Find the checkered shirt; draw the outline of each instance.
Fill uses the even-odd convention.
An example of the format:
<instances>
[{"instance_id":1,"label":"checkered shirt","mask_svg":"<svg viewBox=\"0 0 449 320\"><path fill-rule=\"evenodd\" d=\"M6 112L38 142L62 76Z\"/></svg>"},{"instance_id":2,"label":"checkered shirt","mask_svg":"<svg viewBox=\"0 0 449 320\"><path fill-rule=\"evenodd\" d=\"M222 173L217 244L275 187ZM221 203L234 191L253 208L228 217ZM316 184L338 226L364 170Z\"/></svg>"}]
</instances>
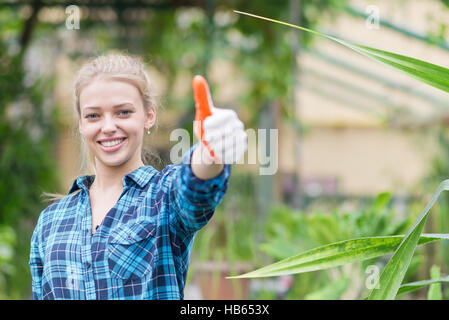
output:
<instances>
[{"instance_id":1,"label":"checkered shirt","mask_svg":"<svg viewBox=\"0 0 449 320\"><path fill-rule=\"evenodd\" d=\"M56 201L41 212L31 239L31 246L29 263L32 277L32 299L183 299L183 294L194 236L209 221L227 190L231 168L229 164L224 165L224 169L217 177L207 180L198 179L193 173L189 163L196 143L184 156L180 164L170 164L159 172L151 166L143 166L124 176L122 180L124 188L116 204L107 214L93 236L89 188L95 177L87 175L77 178L68 192L68 196Z\"/></svg>"}]
</instances>

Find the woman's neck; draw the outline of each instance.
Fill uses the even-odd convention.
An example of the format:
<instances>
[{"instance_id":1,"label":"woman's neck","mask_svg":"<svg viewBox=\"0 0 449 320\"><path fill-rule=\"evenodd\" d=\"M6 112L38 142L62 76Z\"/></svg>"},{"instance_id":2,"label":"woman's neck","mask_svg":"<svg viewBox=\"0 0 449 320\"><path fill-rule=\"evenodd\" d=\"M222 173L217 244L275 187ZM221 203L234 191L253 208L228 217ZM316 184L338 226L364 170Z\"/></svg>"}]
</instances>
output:
<instances>
[{"instance_id":1,"label":"woman's neck","mask_svg":"<svg viewBox=\"0 0 449 320\"><path fill-rule=\"evenodd\" d=\"M108 166L96 160L96 170L94 182L92 184L91 188L94 187L96 191L102 192L106 192L123 188L123 184L122 180L125 175L139 168L144 165L142 161L139 161L133 164L129 163L129 162L119 166Z\"/></svg>"}]
</instances>

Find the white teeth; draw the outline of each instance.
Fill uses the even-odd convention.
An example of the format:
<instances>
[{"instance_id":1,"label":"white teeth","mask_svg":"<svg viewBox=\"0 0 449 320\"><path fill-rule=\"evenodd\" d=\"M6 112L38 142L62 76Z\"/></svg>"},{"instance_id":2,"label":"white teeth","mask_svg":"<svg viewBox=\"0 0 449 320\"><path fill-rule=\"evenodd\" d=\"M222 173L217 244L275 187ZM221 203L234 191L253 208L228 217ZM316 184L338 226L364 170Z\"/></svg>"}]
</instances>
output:
<instances>
[{"instance_id":1,"label":"white teeth","mask_svg":"<svg viewBox=\"0 0 449 320\"><path fill-rule=\"evenodd\" d=\"M114 146L122 142L125 139L117 139L119 140L115 140L104 142L100 142L103 146L110 147Z\"/></svg>"}]
</instances>

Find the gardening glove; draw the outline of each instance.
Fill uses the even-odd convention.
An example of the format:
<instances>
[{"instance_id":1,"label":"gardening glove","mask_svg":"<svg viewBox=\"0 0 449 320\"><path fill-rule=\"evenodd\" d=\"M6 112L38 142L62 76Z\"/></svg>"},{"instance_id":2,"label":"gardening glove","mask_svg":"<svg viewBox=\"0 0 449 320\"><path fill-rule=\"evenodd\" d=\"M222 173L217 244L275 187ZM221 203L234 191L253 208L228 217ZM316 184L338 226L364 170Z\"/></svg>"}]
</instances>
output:
<instances>
[{"instance_id":1,"label":"gardening glove","mask_svg":"<svg viewBox=\"0 0 449 320\"><path fill-rule=\"evenodd\" d=\"M214 107L206 80L202 76L196 75L193 80L193 85L195 105L196 111L194 125L194 133L196 137L200 142L200 146L202 149L202 158L208 163L230 164L239 162L247 149L247 134L244 130L244 125L239 119L236 112L231 109L224 109Z\"/></svg>"}]
</instances>

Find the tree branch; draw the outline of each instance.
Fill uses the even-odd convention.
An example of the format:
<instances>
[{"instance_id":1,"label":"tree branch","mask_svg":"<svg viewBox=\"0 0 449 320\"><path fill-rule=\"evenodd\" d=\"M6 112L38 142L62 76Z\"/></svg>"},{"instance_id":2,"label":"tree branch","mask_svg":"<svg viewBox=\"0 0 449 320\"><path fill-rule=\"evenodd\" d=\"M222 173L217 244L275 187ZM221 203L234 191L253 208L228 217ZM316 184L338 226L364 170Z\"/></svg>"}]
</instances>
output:
<instances>
[{"instance_id":1,"label":"tree branch","mask_svg":"<svg viewBox=\"0 0 449 320\"><path fill-rule=\"evenodd\" d=\"M43 6L43 3L39 0L35 0L32 4L32 12L30 16L26 21L23 29L20 41L21 49L22 52L24 52L30 41L32 32L37 21L37 17L40 10Z\"/></svg>"}]
</instances>

